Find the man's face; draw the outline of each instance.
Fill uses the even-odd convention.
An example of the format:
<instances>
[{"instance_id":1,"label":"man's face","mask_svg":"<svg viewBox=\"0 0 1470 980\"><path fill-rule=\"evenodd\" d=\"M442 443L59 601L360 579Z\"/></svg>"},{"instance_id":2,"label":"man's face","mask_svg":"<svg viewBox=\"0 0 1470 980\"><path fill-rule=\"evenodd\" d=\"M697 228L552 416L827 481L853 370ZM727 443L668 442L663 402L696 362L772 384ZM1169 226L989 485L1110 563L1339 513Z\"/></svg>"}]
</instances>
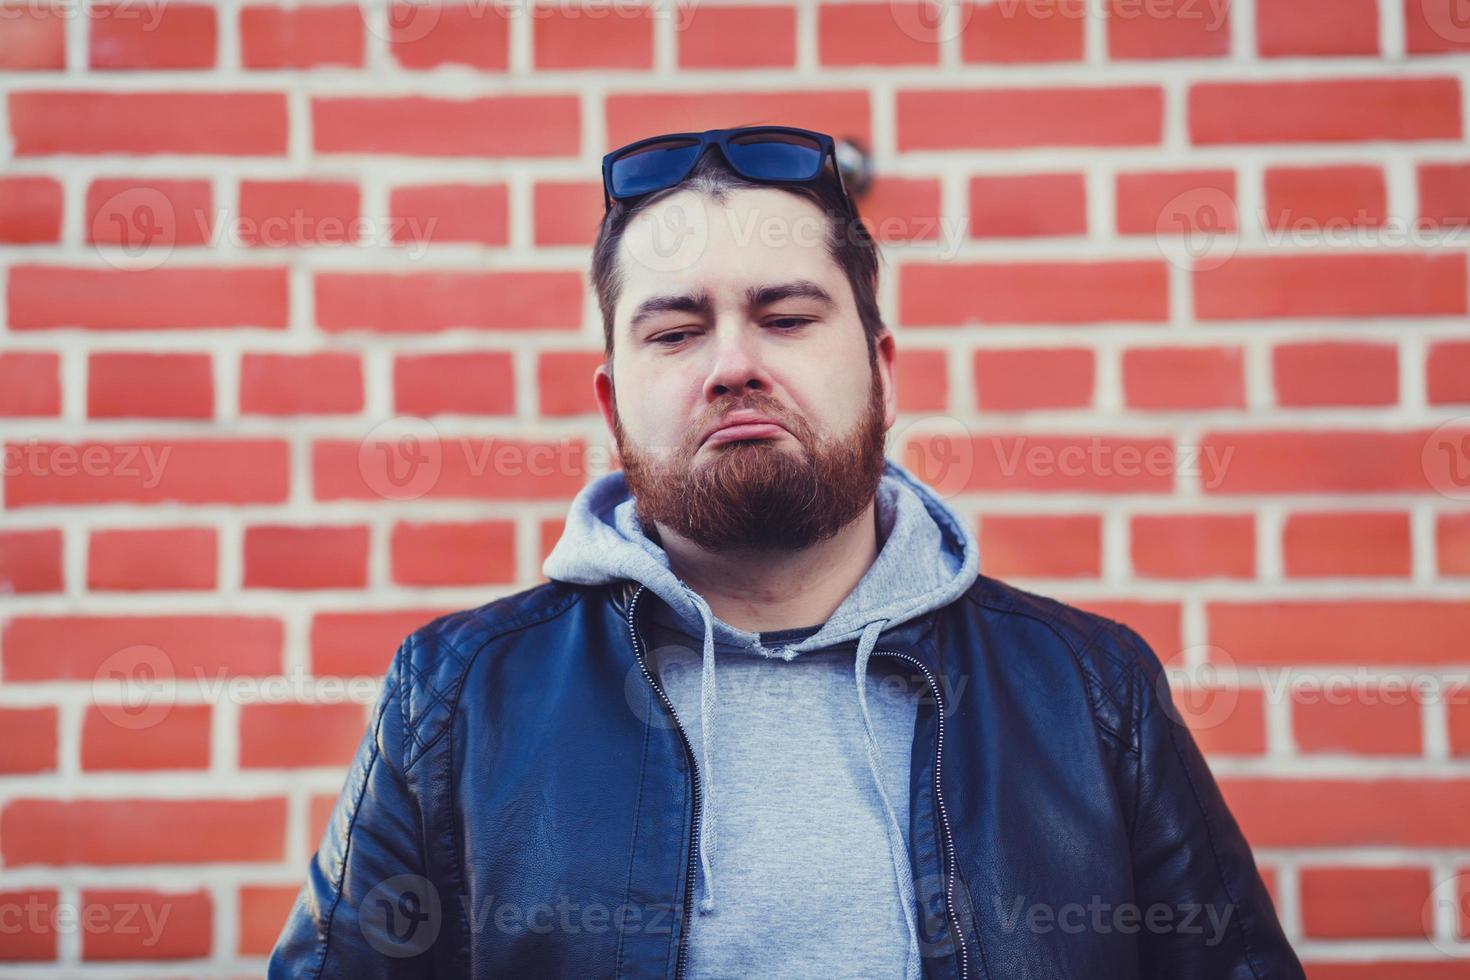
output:
<instances>
[{"instance_id":1,"label":"man's face","mask_svg":"<svg viewBox=\"0 0 1470 980\"><path fill-rule=\"evenodd\" d=\"M627 230L617 259L625 281L615 313L613 370L598 369L597 398L615 440L644 525L660 524L711 550L797 548L829 536L860 514L870 501L882 468L884 434L894 421L891 335L881 336L871 357L850 285L824 244L825 216L808 201L775 189L749 188L732 191L723 205L689 191L672 195L642 212ZM665 262L672 229L699 228L698 247Z\"/></svg>"}]
</instances>

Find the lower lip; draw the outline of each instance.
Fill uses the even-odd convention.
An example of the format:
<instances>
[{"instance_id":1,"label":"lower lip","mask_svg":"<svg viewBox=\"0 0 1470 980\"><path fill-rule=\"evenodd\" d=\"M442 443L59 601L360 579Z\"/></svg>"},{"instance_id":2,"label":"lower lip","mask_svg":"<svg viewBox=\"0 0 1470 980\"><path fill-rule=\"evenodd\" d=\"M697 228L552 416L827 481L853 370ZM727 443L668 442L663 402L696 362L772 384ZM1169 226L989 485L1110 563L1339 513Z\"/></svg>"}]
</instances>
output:
<instances>
[{"instance_id":1,"label":"lower lip","mask_svg":"<svg viewBox=\"0 0 1470 980\"><path fill-rule=\"evenodd\" d=\"M749 423L729 426L717 430L707 437L706 444L717 444L726 442L776 438L786 433L782 427L773 423Z\"/></svg>"}]
</instances>

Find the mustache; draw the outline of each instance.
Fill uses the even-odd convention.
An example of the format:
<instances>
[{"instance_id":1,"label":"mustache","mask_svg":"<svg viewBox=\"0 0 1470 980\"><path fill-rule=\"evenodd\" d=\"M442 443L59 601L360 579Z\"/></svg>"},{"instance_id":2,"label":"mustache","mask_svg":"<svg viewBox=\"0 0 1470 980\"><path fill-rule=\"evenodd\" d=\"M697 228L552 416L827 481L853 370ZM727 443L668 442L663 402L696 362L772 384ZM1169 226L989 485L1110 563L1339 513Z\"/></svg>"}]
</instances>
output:
<instances>
[{"instance_id":1,"label":"mustache","mask_svg":"<svg viewBox=\"0 0 1470 980\"><path fill-rule=\"evenodd\" d=\"M789 410L775 398L762 392L753 391L719 402L713 403L704 410L688 431L681 447L686 454L692 455L698 448L702 433L728 415L738 411L755 412L769 417L774 420L804 444L809 444L811 435L811 427L805 420Z\"/></svg>"}]
</instances>

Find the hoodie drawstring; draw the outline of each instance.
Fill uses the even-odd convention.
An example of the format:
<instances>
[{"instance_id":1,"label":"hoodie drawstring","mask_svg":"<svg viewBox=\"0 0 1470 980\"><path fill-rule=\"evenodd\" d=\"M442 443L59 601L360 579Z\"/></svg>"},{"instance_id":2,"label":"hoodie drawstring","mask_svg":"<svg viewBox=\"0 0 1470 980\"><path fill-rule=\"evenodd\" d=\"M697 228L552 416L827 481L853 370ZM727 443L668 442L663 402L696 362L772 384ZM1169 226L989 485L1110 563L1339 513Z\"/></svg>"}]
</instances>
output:
<instances>
[{"instance_id":1,"label":"hoodie drawstring","mask_svg":"<svg viewBox=\"0 0 1470 980\"><path fill-rule=\"evenodd\" d=\"M701 596L691 592L690 596L698 607L704 626L701 679L701 744L703 759L699 850L705 890L705 894L699 905L700 913L709 913L714 911L714 892L710 856L714 848L715 834L713 800L712 748L716 694L714 630L713 615L707 603Z\"/></svg>"},{"instance_id":2,"label":"hoodie drawstring","mask_svg":"<svg viewBox=\"0 0 1470 980\"><path fill-rule=\"evenodd\" d=\"M904 838L882 777L878 747L874 733L866 696L866 675L869 658L887 621L875 620L864 627L858 645L855 664L857 693L869 766L883 806L885 815L885 826L895 878L899 891L912 951L918 948L918 938L914 907L916 900ZM920 964L910 955L906 972L907 980L919 980Z\"/></svg>"}]
</instances>

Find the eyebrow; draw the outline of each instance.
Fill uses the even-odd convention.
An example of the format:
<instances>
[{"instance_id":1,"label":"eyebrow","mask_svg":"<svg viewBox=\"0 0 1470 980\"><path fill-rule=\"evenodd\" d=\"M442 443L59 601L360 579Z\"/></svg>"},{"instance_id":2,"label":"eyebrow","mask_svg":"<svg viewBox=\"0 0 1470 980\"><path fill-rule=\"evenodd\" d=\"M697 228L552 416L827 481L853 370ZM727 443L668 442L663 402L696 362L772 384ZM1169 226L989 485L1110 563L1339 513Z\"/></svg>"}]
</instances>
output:
<instances>
[{"instance_id":1,"label":"eyebrow","mask_svg":"<svg viewBox=\"0 0 1470 980\"><path fill-rule=\"evenodd\" d=\"M837 304L827 290L812 280L800 279L782 283L749 287L746 292L747 308L754 309L789 299L806 299L815 301L825 309L830 309ZM693 313L707 316L713 309L713 301L707 290L694 293L655 296L645 300L636 307L630 321L630 331L635 331L651 318L665 312Z\"/></svg>"}]
</instances>

